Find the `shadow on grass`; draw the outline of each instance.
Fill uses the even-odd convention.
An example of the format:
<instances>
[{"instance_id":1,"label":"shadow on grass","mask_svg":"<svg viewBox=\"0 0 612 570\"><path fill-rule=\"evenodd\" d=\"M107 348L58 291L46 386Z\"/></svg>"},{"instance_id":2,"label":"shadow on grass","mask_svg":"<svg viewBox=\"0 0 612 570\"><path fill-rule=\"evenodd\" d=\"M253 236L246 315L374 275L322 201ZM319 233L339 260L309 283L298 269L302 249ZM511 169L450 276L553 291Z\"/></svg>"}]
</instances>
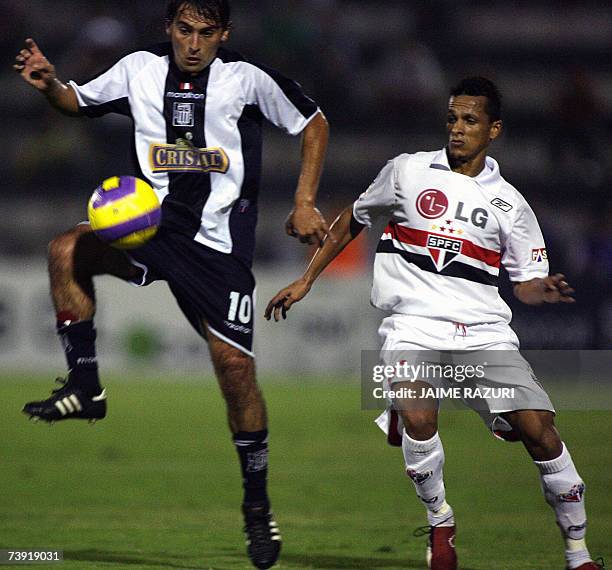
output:
<instances>
[{"instance_id":1,"label":"shadow on grass","mask_svg":"<svg viewBox=\"0 0 612 570\"><path fill-rule=\"evenodd\" d=\"M64 561L81 561L94 562L113 563L123 565L120 567L131 566L147 566L167 568L173 568L185 570L208 570L212 567L209 565L194 565L171 562L167 560L168 558L175 559L180 558L180 556L166 554L155 559L150 558L151 553L141 555L127 552L109 552L91 549L89 550L64 550Z\"/></svg>"},{"instance_id":2,"label":"shadow on grass","mask_svg":"<svg viewBox=\"0 0 612 570\"><path fill-rule=\"evenodd\" d=\"M386 558L366 557L358 557L335 555L327 555L323 554L317 555L302 555L287 553L281 555L281 563L289 563L299 565L306 568L329 569L355 569L398 568L407 568L422 569L424 566L424 560L393 559Z\"/></svg>"},{"instance_id":3,"label":"shadow on grass","mask_svg":"<svg viewBox=\"0 0 612 570\"><path fill-rule=\"evenodd\" d=\"M302 568L311 568L324 570L347 569L407 568L423 570L426 566L424 558L419 560L409 559L397 559L369 557L356 557L336 555L302 555L288 553L281 554L280 563L295 564ZM462 570L474 570L462 565Z\"/></svg>"}]
</instances>

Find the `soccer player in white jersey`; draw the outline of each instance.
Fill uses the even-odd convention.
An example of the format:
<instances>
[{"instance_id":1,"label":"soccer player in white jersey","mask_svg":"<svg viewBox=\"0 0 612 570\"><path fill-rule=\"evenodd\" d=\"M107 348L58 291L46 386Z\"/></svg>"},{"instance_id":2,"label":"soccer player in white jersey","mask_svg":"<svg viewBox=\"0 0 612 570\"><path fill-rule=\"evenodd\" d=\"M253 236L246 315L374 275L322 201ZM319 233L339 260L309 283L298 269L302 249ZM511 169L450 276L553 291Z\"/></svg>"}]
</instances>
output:
<instances>
[{"instance_id":1,"label":"soccer player in white jersey","mask_svg":"<svg viewBox=\"0 0 612 570\"><path fill-rule=\"evenodd\" d=\"M267 493L268 445L267 417L264 400L256 382L252 349L254 280L251 270L261 171L262 122L264 118L292 135L303 134L301 170L295 196L295 206L286 221L286 232L304 243L321 242L329 229L314 204L327 146L328 124L321 111L296 82L224 48L231 29L229 0L170 0L167 5L166 29L170 42L133 52L85 85L59 81L54 67L31 38L16 58L14 69L54 107L66 115L96 117L113 111L133 118L137 173L154 187L162 203L162 227L154 239L127 255L99 241L85 223L55 238L49 246L49 271L58 332L63 340L69 371L68 377L49 399L26 404L24 411L32 417L52 421L74 418L97 420L106 415L105 393L99 383L95 347L93 275L110 274L142 286L158 279L167 281L183 313L201 336L207 340L218 380L227 405L229 422L240 461L244 487L243 510L249 557L257 568L270 568L278 558L281 543Z\"/></svg>"},{"instance_id":2,"label":"soccer player in white jersey","mask_svg":"<svg viewBox=\"0 0 612 570\"><path fill-rule=\"evenodd\" d=\"M308 293L319 274L361 230L379 217L388 222L377 248L371 303L387 313L379 330L383 343L381 361L393 362L393 353L412 354L416 351L452 351L453 355L470 353L456 351L505 350L502 365L486 371L486 384L512 386L515 398L484 397L465 402L478 411L493 431L504 439L522 441L538 468L546 501L552 506L564 538L567 568L584 570L600 568L591 560L585 541L584 485L554 424L554 408L518 350L518 339L509 325L511 313L496 288L501 263L514 284L514 294L521 302L531 305L574 302L573 291L562 274L550 275L543 237L534 214L523 196L501 176L498 163L486 154L488 147L502 132L500 95L494 84L483 77L466 78L452 91L448 106L446 147L440 151L401 155L388 162L371 186L337 218L330 231L337 241L327 240L315 255L302 277L281 291L268 303L265 316L277 320ZM413 388L412 397L396 398L377 422L387 432L389 443L401 445L408 474L428 513L428 563L433 570L457 569L454 513L446 499L443 478L444 451L438 432L438 401L433 394L419 391L437 386L437 382L419 376L414 383L395 376L388 383L402 395L400 388Z\"/></svg>"}]
</instances>

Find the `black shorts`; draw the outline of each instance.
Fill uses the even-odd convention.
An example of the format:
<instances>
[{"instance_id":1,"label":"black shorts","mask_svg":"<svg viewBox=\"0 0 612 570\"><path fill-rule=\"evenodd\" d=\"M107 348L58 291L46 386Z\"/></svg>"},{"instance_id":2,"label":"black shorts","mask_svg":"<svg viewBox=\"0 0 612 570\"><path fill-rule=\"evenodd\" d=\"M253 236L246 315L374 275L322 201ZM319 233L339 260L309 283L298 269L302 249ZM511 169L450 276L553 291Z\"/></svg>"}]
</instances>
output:
<instances>
[{"instance_id":1,"label":"black shorts","mask_svg":"<svg viewBox=\"0 0 612 570\"><path fill-rule=\"evenodd\" d=\"M219 252L197 242L187 236L161 228L157 235L142 247L127 252L133 264L145 269L145 273L141 282L133 284L143 286L158 280L163 280L167 282L181 310L198 333L204 337L203 325L205 321L209 331L219 338L252 356L255 282L251 269L232 255Z\"/></svg>"}]
</instances>

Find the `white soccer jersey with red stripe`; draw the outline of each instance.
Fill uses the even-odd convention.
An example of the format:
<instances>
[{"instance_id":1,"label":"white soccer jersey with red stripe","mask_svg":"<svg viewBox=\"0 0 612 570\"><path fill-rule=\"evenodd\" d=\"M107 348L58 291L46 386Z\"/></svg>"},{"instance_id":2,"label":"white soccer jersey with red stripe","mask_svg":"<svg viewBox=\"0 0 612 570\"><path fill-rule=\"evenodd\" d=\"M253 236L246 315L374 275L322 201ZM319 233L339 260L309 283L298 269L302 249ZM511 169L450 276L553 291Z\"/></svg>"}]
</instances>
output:
<instances>
[{"instance_id":1,"label":"white soccer jersey with red stripe","mask_svg":"<svg viewBox=\"0 0 612 570\"><path fill-rule=\"evenodd\" d=\"M501 263L514 283L548 275L548 263L543 237L534 213L521 194L501 177L499 167L494 159L487 157L484 170L477 177L470 177L451 171L445 150L400 155L386 165L372 184L353 205L353 215L357 221L370 227L374 219L384 216L389 220L378 246L374 266L374 277L371 300L374 306L391 313L408 314L469 324L493 322L510 322L511 311L499 294L497 285Z\"/></svg>"}]
</instances>

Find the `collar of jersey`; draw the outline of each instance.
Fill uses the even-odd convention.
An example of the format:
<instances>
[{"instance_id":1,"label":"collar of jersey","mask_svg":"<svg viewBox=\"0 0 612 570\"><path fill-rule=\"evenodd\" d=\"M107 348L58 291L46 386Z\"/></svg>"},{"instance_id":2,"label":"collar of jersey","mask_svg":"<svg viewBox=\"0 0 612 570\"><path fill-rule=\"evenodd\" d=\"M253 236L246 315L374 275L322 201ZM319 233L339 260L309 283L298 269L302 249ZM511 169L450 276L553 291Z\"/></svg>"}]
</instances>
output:
<instances>
[{"instance_id":1,"label":"collar of jersey","mask_svg":"<svg viewBox=\"0 0 612 570\"><path fill-rule=\"evenodd\" d=\"M490 190L499 186L502 181L499 166L496 160L489 156L486 156L484 169L475 177L468 177L475 181L482 187ZM435 154L430 164L430 167L442 170L451 171L446 150L446 146ZM462 174L456 173L462 176Z\"/></svg>"}]
</instances>

